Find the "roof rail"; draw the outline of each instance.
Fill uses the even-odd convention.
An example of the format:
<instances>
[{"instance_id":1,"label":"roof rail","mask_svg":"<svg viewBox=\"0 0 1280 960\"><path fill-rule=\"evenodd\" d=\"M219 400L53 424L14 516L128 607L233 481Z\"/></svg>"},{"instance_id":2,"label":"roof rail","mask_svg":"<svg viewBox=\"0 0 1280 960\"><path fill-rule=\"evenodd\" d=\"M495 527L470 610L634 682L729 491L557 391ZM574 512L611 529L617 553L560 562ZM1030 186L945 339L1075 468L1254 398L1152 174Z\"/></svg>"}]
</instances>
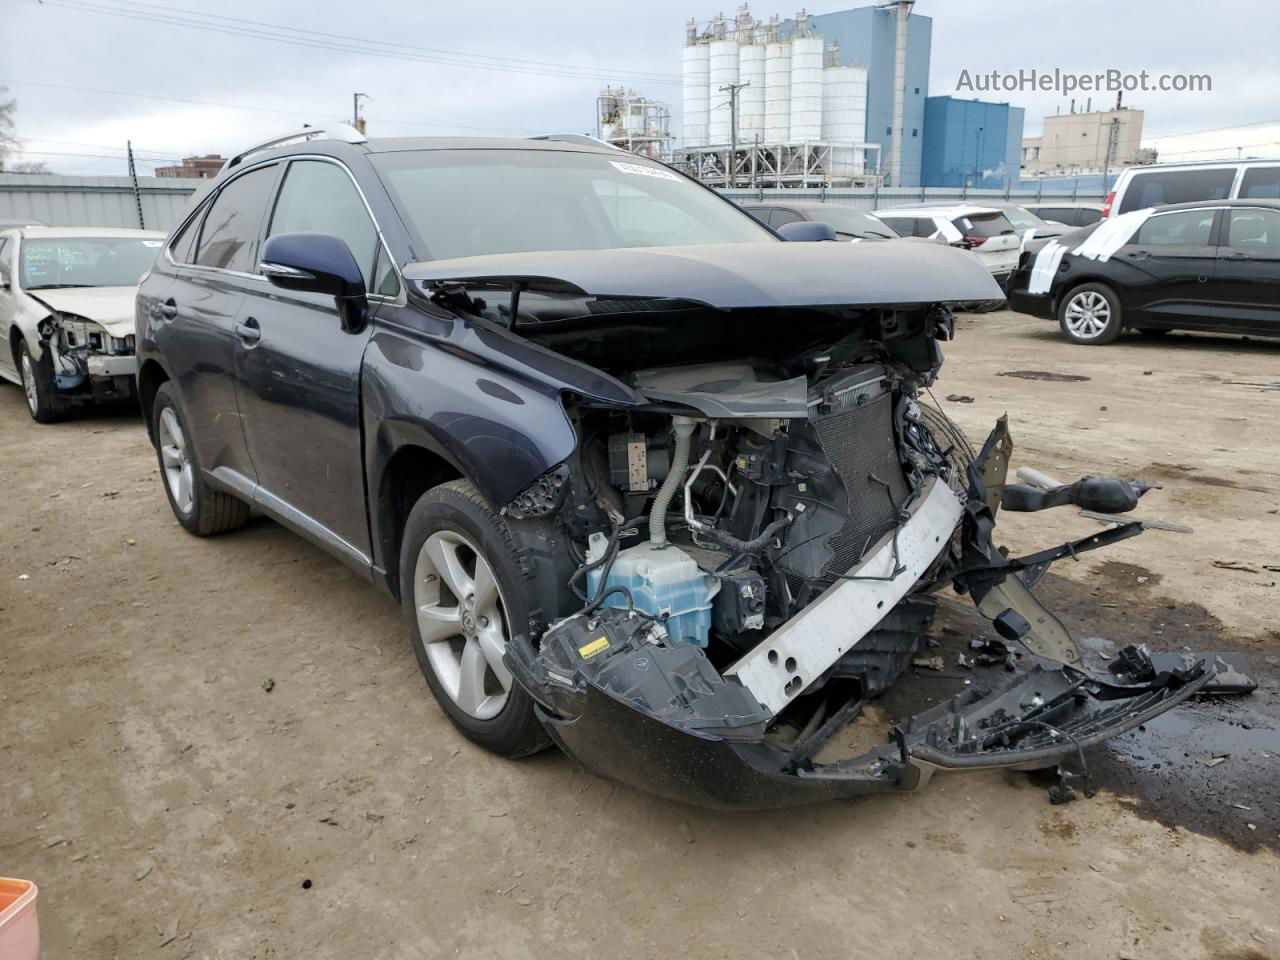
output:
<instances>
[{"instance_id":1,"label":"roof rail","mask_svg":"<svg viewBox=\"0 0 1280 960\"><path fill-rule=\"evenodd\" d=\"M367 143L365 135L350 125L340 123L326 127L305 126L301 129L256 144L231 157L223 166L223 171L241 163L244 159L254 154L295 141L304 142L313 139L328 139L353 144Z\"/></svg>"},{"instance_id":2,"label":"roof rail","mask_svg":"<svg viewBox=\"0 0 1280 960\"><path fill-rule=\"evenodd\" d=\"M547 134L529 137L533 140L556 141L590 146L601 147L618 150L616 146L601 139L588 135L568 133L561 134Z\"/></svg>"}]
</instances>

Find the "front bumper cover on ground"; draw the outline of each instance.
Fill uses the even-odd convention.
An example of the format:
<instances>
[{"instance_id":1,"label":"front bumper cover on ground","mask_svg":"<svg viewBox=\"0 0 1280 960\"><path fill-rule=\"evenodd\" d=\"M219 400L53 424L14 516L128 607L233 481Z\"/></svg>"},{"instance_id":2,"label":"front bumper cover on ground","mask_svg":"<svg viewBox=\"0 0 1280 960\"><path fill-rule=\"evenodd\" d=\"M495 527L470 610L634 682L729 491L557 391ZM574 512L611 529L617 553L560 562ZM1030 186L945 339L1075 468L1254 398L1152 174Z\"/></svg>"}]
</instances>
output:
<instances>
[{"instance_id":1,"label":"front bumper cover on ground","mask_svg":"<svg viewBox=\"0 0 1280 960\"><path fill-rule=\"evenodd\" d=\"M1032 655L1034 666L991 688L974 681L956 696L890 728L886 742L856 756L826 763L814 759L857 717L867 697L878 691L866 682L837 690L792 741L778 736L777 714L732 673L721 675L698 647L655 645L651 622L620 610L605 610L559 623L546 633L538 650L523 637L508 646L506 660L514 677L537 702L538 715L559 746L591 771L671 799L714 809L769 809L840 797L920 789L939 771L1002 768L1028 770L1055 766L1075 756L1084 765L1084 750L1138 726L1202 690L1226 687L1240 679L1239 664L1216 655L1152 656L1132 647L1107 670L1090 670L1066 627L1035 599L1030 589L1054 560L1142 532L1136 523L1020 559L1008 557L993 544L995 517L1003 501L1012 442L1002 418L971 466L958 552L936 573L970 598L1006 641L1021 643ZM923 629L902 631L897 607L877 626L881 640L855 639L852 651L872 656L890 635L889 655L900 671L923 639ZM1020 498L1011 487L1009 507L1038 510L1064 498ZM922 601L909 596L899 605L903 610Z\"/></svg>"}]
</instances>

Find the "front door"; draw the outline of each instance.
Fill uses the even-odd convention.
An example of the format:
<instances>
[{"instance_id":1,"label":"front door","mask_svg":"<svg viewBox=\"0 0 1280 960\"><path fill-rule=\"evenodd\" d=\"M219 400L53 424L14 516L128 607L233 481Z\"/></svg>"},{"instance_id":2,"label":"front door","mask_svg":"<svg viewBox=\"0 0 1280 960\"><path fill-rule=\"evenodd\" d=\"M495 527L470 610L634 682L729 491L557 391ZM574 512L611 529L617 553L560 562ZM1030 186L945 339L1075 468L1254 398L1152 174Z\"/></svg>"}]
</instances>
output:
<instances>
[{"instance_id":1,"label":"front door","mask_svg":"<svg viewBox=\"0 0 1280 960\"><path fill-rule=\"evenodd\" d=\"M370 328L354 334L343 331L333 296L266 287L245 297L237 319L236 366L244 432L258 476L257 499L280 518L359 568L369 568L370 551L361 442L360 370ZM345 241L364 270L366 287L370 289L379 240L372 218L348 171L336 162L316 159L292 160L284 176L266 234L312 232L333 235Z\"/></svg>"},{"instance_id":2,"label":"front door","mask_svg":"<svg viewBox=\"0 0 1280 960\"><path fill-rule=\"evenodd\" d=\"M1225 211L1212 287L1215 301L1214 316L1220 326L1272 335L1280 334L1280 209L1236 207Z\"/></svg>"},{"instance_id":3,"label":"front door","mask_svg":"<svg viewBox=\"0 0 1280 960\"><path fill-rule=\"evenodd\" d=\"M1115 258L1132 268L1122 293L1127 322L1140 320L1188 326L1209 325L1212 321L1213 301L1211 284L1217 251L1212 242L1216 209L1205 208L1155 214L1143 223L1132 240L1118 251Z\"/></svg>"}]
</instances>

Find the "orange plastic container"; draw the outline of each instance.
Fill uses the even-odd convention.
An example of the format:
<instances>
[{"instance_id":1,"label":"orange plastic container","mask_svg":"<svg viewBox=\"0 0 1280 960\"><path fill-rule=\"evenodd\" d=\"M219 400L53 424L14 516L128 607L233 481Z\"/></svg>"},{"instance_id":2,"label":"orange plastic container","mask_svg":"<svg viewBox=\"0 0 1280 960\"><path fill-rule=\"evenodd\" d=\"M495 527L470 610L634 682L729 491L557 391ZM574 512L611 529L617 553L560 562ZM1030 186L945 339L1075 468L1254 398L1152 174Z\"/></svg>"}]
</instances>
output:
<instances>
[{"instance_id":1,"label":"orange plastic container","mask_svg":"<svg viewBox=\"0 0 1280 960\"><path fill-rule=\"evenodd\" d=\"M36 905L37 885L27 880L0 878L0 957L4 960L38 960L39 948L39 936Z\"/></svg>"}]
</instances>

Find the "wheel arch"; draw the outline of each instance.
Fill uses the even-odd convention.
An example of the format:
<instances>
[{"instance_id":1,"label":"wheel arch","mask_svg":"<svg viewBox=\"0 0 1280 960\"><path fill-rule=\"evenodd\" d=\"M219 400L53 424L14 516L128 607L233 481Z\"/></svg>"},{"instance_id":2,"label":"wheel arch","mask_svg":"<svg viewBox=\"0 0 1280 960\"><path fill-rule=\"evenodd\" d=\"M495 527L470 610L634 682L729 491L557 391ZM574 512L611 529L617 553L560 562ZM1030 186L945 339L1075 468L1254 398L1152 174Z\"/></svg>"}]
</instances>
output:
<instances>
[{"instance_id":1,"label":"wheel arch","mask_svg":"<svg viewBox=\"0 0 1280 960\"><path fill-rule=\"evenodd\" d=\"M418 438L401 444L387 457L371 490L373 504L370 512L376 559L384 574L389 591L398 598L400 593L400 551L405 525L413 507L425 492L444 483L465 477L462 470L432 446Z\"/></svg>"},{"instance_id":2,"label":"wheel arch","mask_svg":"<svg viewBox=\"0 0 1280 960\"><path fill-rule=\"evenodd\" d=\"M137 374L138 394L145 426L153 445L156 441L153 411L156 395L160 387L171 379L168 373L160 363L153 358L147 358L140 367Z\"/></svg>"}]
</instances>

